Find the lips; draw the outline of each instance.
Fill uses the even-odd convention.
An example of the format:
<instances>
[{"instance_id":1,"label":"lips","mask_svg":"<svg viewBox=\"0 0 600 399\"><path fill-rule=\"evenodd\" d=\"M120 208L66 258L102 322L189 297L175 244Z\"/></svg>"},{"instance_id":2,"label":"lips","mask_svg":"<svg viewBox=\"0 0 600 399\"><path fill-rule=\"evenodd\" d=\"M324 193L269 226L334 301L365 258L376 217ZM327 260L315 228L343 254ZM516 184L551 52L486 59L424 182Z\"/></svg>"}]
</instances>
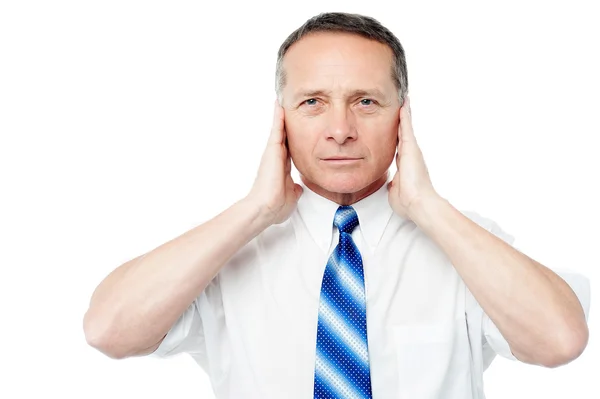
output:
<instances>
[{"instance_id":1,"label":"lips","mask_svg":"<svg viewBox=\"0 0 600 399\"><path fill-rule=\"evenodd\" d=\"M327 165L333 167L346 167L353 166L357 165L362 158L340 157L334 157L332 158L328 158L322 159L324 165Z\"/></svg>"}]
</instances>

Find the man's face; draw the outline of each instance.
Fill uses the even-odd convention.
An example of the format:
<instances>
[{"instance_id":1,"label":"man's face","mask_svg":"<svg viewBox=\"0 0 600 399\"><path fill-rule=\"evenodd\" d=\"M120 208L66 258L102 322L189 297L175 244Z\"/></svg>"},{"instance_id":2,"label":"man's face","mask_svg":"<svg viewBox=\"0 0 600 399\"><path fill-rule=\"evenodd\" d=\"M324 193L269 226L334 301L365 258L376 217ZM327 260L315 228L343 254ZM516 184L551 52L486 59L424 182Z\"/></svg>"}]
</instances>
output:
<instances>
[{"instance_id":1,"label":"man's face","mask_svg":"<svg viewBox=\"0 0 600 399\"><path fill-rule=\"evenodd\" d=\"M354 193L364 188L378 179L386 172L394 158L397 143L400 105L397 89L392 79L392 50L385 45L356 35L341 33L317 33L302 38L289 49L284 60L284 69L287 75L286 85L282 92L286 129L290 153L295 166L304 178L330 192L337 193ZM352 158L344 160L335 160L335 158Z\"/></svg>"}]
</instances>

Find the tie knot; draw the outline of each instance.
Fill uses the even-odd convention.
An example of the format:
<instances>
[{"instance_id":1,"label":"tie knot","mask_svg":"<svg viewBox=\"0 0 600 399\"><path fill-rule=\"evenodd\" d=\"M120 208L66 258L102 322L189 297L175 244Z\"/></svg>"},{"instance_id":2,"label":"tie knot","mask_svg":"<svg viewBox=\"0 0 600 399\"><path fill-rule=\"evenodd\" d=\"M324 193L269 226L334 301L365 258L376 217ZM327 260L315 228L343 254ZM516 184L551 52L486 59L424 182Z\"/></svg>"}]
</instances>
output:
<instances>
[{"instance_id":1,"label":"tie knot","mask_svg":"<svg viewBox=\"0 0 600 399\"><path fill-rule=\"evenodd\" d=\"M354 229L359 224L358 217L355 210L350 206L340 206L337 210L334 217L334 225L339 229L340 233L343 232L350 234Z\"/></svg>"}]
</instances>

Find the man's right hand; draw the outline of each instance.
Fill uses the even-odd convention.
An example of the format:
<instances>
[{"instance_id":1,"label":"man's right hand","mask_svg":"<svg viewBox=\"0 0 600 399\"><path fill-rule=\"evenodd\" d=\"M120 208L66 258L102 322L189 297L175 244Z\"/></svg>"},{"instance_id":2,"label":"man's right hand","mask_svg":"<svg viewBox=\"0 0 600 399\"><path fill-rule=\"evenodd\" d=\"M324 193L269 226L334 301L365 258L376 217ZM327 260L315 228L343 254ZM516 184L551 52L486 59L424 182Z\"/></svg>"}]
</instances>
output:
<instances>
[{"instance_id":1,"label":"man's right hand","mask_svg":"<svg viewBox=\"0 0 600 399\"><path fill-rule=\"evenodd\" d=\"M290 216L302 194L302 187L293 181L291 175L291 158L288 150L284 122L284 110L276 100L272 129L252 188L246 199L260 208L261 213L270 224L280 224Z\"/></svg>"}]
</instances>

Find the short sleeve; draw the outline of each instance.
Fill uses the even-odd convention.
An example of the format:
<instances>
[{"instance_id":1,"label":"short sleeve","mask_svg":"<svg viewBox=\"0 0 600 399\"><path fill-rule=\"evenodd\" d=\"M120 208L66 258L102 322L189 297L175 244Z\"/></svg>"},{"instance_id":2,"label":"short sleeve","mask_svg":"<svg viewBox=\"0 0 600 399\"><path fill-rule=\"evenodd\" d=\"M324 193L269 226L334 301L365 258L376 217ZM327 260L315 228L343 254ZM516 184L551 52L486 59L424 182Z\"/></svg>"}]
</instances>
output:
<instances>
[{"instance_id":1,"label":"short sleeve","mask_svg":"<svg viewBox=\"0 0 600 399\"><path fill-rule=\"evenodd\" d=\"M198 354L204 352L205 348L203 326L202 319L199 310L197 298L183 313L173 325L157 349L150 355L156 357L163 358L182 353Z\"/></svg>"},{"instance_id":2,"label":"short sleeve","mask_svg":"<svg viewBox=\"0 0 600 399\"><path fill-rule=\"evenodd\" d=\"M485 339L485 343L497 354L505 358L512 360L517 360L511 351L508 343L491 319L487 314L483 313L483 320L482 331ZM552 270L567 283L574 292L581 304L585 314L586 321L588 321L590 304L590 287L589 280L583 275L569 271L556 270Z\"/></svg>"},{"instance_id":3,"label":"short sleeve","mask_svg":"<svg viewBox=\"0 0 600 399\"><path fill-rule=\"evenodd\" d=\"M492 320L483 310L469 290L467 288L467 308L470 312L480 316L481 320L483 351L483 359L486 368L497 354L509 360L518 360L512 352L508 343ZM589 281L585 276L571 271L561 270L552 270L566 282L574 292L578 298L584 311L587 320L589 314L590 300L590 286ZM512 246L518 248L514 245L515 237L505 231L495 222L489 219L482 217L475 213L465 214L474 221L498 237Z\"/></svg>"}]
</instances>

